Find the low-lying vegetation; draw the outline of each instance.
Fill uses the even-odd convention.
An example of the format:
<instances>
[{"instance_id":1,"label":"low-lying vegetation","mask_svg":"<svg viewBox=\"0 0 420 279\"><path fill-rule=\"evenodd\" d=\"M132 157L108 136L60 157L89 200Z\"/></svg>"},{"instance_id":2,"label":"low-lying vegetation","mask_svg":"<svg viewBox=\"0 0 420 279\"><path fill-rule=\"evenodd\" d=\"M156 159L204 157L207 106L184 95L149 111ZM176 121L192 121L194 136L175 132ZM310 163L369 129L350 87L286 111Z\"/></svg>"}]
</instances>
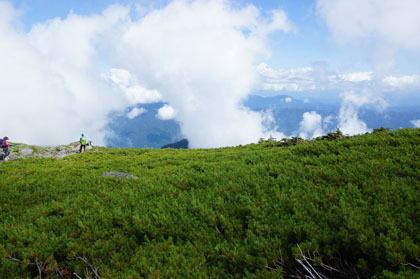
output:
<instances>
[{"instance_id":1,"label":"low-lying vegetation","mask_svg":"<svg viewBox=\"0 0 420 279\"><path fill-rule=\"evenodd\" d=\"M396 131L382 131L360 136L339 138L335 140L321 139L312 142L304 141L297 145L266 142L236 147L212 149L174 150L99 148L60 159L46 158L29 158L0 163L0 278L287 278L419 278L420 256L420 129L404 129ZM103 173L112 171L130 174L139 179L103 177Z\"/></svg>"}]
</instances>

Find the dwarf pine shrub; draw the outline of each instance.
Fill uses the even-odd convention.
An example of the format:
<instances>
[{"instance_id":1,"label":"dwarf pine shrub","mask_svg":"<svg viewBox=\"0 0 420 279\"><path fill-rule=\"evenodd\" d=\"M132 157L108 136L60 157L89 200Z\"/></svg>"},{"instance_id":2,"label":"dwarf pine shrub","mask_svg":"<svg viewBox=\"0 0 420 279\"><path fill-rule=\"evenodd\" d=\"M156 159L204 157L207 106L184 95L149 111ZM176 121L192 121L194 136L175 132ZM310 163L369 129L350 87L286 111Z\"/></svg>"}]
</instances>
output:
<instances>
[{"instance_id":1,"label":"dwarf pine shrub","mask_svg":"<svg viewBox=\"0 0 420 279\"><path fill-rule=\"evenodd\" d=\"M0 278L175 278L288 278L292 277L313 278L308 271L330 278L419 278L420 254L420 129L403 129L334 140L322 140L298 144L298 138L288 146L262 143L230 148L175 150L101 148L59 159L30 158L0 163ZM102 177L103 172L118 171L134 175L140 179L111 178Z\"/></svg>"}]
</instances>

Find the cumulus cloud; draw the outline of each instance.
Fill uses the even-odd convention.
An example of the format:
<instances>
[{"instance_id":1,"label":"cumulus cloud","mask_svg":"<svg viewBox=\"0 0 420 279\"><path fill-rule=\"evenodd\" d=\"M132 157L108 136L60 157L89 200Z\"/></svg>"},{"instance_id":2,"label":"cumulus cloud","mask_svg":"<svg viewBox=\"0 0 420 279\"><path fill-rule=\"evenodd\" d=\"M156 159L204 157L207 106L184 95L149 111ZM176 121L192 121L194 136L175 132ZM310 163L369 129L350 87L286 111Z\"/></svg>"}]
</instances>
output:
<instances>
[{"instance_id":1,"label":"cumulus cloud","mask_svg":"<svg viewBox=\"0 0 420 279\"><path fill-rule=\"evenodd\" d=\"M338 117L339 123L338 125L344 134L353 135L358 134L362 134L370 131L365 122L364 122L359 118L358 113L359 109L362 107L370 106L375 108L380 111L383 111L388 105L384 99L380 96L378 96L375 92L368 89L365 89L361 91L355 91L343 92L341 95L342 100L342 104L340 108Z\"/></svg>"},{"instance_id":2,"label":"cumulus cloud","mask_svg":"<svg viewBox=\"0 0 420 279\"><path fill-rule=\"evenodd\" d=\"M126 98L129 103L134 104L142 104L153 103L157 102L162 101L162 97L160 93L156 90L152 90L145 88L137 83L134 77L127 70L121 69L111 69L109 74L102 74L103 78L107 79L112 82L121 89L124 93Z\"/></svg>"},{"instance_id":3,"label":"cumulus cloud","mask_svg":"<svg viewBox=\"0 0 420 279\"><path fill-rule=\"evenodd\" d=\"M163 120L167 120L174 119L176 115L175 109L170 106L165 104L165 105L158 109L158 112L156 116L159 119Z\"/></svg>"},{"instance_id":4,"label":"cumulus cloud","mask_svg":"<svg viewBox=\"0 0 420 279\"><path fill-rule=\"evenodd\" d=\"M276 31L290 32L294 28L283 11L273 11L268 19L255 6L237 7L227 1L216 0L204 1L181 1L174 1L159 9L142 10L135 21L130 15L130 7L112 6L98 15L82 16L71 13L65 18L56 18L34 25L29 32L22 31L15 22L18 14L8 2L0 2L0 92L4 105L3 113L13 120L2 124L2 130L14 140L40 144L56 144L71 141L82 131L99 144L103 144L108 114L114 111L122 111L139 103L165 101L177 112L176 118L181 124L182 132L190 141L192 147L210 147L232 145L256 141L269 132L264 126L264 115L247 109L240 105L254 87L257 75L255 68L257 60L270 56L267 35Z\"/></svg>"},{"instance_id":5,"label":"cumulus cloud","mask_svg":"<svg viewBox=\"0 0 420 279\"><path fill-rule=\"evenodd\" d=\"M127 101L119 96L118 92L109 87L101 78L94 45L99 44L105 34L113 31L116 23L128 13L127 9L120 7L114 7L105 11L100 15L89 17L78 16L70 13L66 19L55 18L44 23L33 26L29 33L20 29L21 24L17 23L19 14L8 2L0 1L0 93L3 105L2 113L7 116L8 121L3 121L1 129L6 134L14 141L22 141L35 144L56 144L70 142L76 140L78 135L82 132L99 144L103 144L103 129L107 121L107 115L110 111L123 109L128 105Z\"/></svg>"},{"instance_id":6,"label":"cumulus cloud","mask_svg":"<svg viewBox=\"0 0 420 279\"><path fill-rule=\"evenodd\" d=\"M414 127L419 128L420 128L420 119L416 120L412 120L411 123L412 123Z\"/></svg>"},{"instance_id":7,"label":"cumulus cloud","mask_svg":"<svg viewBox=\"0 0 420 279\"><path fill-rule=\"evenodd\" d=\"M129 119L133 119L138 116L146 112L147 112L147 110L143 108L136 108L138 107L134 108L127 113L127 116Z\"/></svg>"},{"instance_id":8,"label":"cumulus cloud","mask_svg":"<svg viewBox=\"0 0 420 279\"><path fill-rule=\"evenodd\" d=\"M286 97L285 100L286 103L288 103L292 102L292 98L290 97Z\"/></svg>"},{"instance_id":9,"label":"cumulus cloud","mask_svg":"<svg viewBox=\"0 0 420 279\"><path fill-rule=\"evenodd\" d=\"M310 111L312 112L305 112L303 115L303 120L300 122L299 127L299 136L306 139L309 138L314 138L323 135L322 122L322 116L320 115L315 111Z\"/></svg>"},{"instance_id":10,"label":"cumulus cloud","mask_svg":"<svg viewBox=\"0 0 420 279\"><path fill-rule=\"evenodd\" d=\"M270 21L262 17L258 9L253 6L234 8L227 1L214 1L174 1L162 9L151 11L139 21L132 24L117 43L116 59L121 62L122 67L134 74L149 88L155 88L161 93L165 101L177 111L176 118L181 124L182 131L188 138L192 147L209 147L233 145L258 141L259 138L265 136L267 132L263 124L263 115L239 106L255 86L256 76L255 66L258 59L269 56L266 35L277 30L290 31L290 25L284 14L273 13Z\"/></svg>"},{"instance_id":11,"label":"cumulus cloud","mask_svg":"<svg viewBox=\"0 0 420 279\"><path fill-rule=\"evenodd\" d=\"M344 102L340 109L339 114L339 127L343 133L347 135L352 135L361 134L371 131L368 128L366 123L359 118L358 113L358 107L354 104L350 102Z\"/></svg>"}]
</instances>

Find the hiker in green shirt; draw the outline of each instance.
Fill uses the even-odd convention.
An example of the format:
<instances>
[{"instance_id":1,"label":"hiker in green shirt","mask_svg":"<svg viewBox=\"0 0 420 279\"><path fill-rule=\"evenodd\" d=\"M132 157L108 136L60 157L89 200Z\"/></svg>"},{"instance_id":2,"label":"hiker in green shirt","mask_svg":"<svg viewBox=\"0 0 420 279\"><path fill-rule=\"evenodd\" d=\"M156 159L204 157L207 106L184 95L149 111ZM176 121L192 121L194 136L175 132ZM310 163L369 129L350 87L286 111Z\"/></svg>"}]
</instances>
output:
<instances>
[{"instance_id":1,"label":"hiker in green shirt","mask_svg":"<svg viewBox=\"0 0 420 279\"><path fill-rule=\"evenodd\" d=\"M85 136L83 135L85 134L82 134L80 140L80 153L82 152L82 148L85 152L86 150L87 140Z\"/></svg>"}]
</instances>

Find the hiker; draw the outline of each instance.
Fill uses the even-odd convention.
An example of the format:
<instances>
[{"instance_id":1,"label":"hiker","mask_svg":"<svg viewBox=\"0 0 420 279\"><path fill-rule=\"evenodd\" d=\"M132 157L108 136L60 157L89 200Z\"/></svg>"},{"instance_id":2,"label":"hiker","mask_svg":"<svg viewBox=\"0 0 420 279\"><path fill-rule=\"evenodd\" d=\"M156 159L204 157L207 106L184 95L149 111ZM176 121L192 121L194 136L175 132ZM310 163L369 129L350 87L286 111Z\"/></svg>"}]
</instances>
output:
<instances>
[{"instance_id":1,"label":"hiker","mask_svg":"<svg viewBox=\"0 0 420 279\"><path fill-rule=\"evenodd\" d=\"M81 134L80 143L80 153L82 152L82 148L85 152L86 150L87 140L85 136L83 135L85 134Z\"/></svg>"},{"instance_id":2,"label":"hiker","mask_svg":"<svg viewBox=\"0 0 420 279\"><path fill-rule=\"evenodd\" d=\"M6 157L9 155L9 149L8 151L9 143L8 145L7 140L8 140L10 139L6 136L4 137L3 137L1 146Z\"/></svg>"}]
</instances>

